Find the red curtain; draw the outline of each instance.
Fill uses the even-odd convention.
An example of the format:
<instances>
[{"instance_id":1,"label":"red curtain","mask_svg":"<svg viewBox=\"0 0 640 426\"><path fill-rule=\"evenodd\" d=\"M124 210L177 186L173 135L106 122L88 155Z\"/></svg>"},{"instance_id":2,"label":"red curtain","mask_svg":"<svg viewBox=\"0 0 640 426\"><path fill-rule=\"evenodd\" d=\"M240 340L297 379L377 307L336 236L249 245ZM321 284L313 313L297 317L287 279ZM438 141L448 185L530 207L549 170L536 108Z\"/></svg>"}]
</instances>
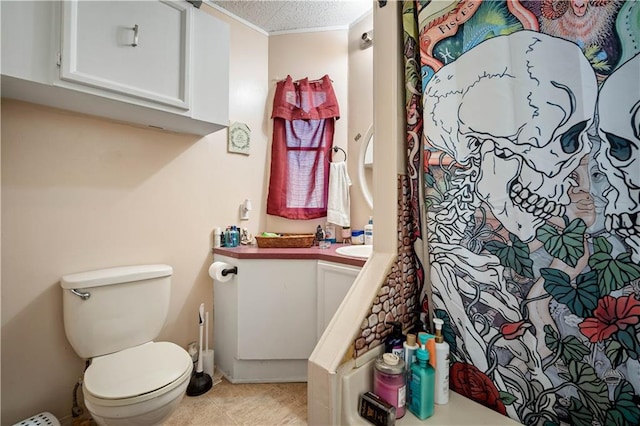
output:
<instances>
[{"instance_id":1,"label":"red curtain","mask_svg":"<svg viewBox=\"0 0 640 426\"><path fill-rule=\"evenodd\" d=\"M273 127L271 170L267 203L267 214L293 219L312 219L326 216L327 212L329 165L333 141L335 122L339 117L339 108L330 77L326 75L318 80L310 81L306 78L294 82L290 76L278 83L276 88L272 115Z\"/></svg>"}]
</instances>

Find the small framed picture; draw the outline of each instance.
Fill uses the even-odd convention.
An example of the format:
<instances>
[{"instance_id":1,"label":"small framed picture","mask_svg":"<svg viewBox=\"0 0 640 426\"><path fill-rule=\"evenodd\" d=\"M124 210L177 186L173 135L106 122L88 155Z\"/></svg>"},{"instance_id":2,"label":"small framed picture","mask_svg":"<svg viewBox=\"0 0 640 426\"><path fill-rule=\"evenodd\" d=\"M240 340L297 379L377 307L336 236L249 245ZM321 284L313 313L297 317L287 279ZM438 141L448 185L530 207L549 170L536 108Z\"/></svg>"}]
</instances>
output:
<instances>
[{"instance_id":1,"label":"small framed picture","mask_svg":"<svg viewBox=\"0 0 640 426\"><path fill-rule=\"evenodd\" d=\"M234 153L238 153L246 155L250 155L250 141L251 131L245 123L235 122L229 126L228 135L228 152Z\"/></svg>"}]
</instances>

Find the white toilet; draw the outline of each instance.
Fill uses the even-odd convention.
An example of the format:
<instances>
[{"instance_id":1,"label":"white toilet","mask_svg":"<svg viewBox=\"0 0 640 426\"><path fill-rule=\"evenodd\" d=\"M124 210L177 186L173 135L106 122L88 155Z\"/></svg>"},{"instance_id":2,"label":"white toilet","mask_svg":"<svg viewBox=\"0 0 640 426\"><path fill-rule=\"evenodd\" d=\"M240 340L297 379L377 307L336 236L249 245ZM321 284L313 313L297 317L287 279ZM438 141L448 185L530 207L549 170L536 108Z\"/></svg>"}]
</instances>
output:
<instances>
[{"instance_id":1,"label":"white toilet","mask_svg":"<svg viewBox=\"0 0 640 426\"><path fill-rule=\"evenodd\" d=\"M162 423L179 404L189 383L193 367L192 357L182 348L171 342L153 342L162 329L168 313L172 267L167 265L142 265L103 269L62 276L64 322L66 335L76 353L82 358L91 359L91 363L84 373L83 385L84 401L94 420L101 425L154 425Z\"/></svg>"}]
</instances>

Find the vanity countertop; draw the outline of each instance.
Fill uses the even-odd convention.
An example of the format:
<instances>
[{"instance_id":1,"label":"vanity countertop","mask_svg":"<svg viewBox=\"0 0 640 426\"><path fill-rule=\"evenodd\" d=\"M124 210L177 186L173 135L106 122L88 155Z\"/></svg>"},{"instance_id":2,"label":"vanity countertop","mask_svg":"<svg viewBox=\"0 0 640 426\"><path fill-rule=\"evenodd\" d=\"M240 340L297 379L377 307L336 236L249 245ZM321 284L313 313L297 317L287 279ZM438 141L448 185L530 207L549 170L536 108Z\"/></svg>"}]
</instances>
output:
<instances>
[{"instance_id":1,"label":"vanity countertop","mask_svg":"<svg viewBox=\"0 0 640 426\"><path fill-rule=\"evenodd\" d=\"M366 259L340 255L335 250L345 244L336 243L331 245L330 248L324 249L314 246L307 248L261 248L256 245L248 246L240 246L232 248L226 247L213 248L213 254L231 257L241 259L310 259L321 260L360 267L364 266Z\"/></svg>"}]
</instances>

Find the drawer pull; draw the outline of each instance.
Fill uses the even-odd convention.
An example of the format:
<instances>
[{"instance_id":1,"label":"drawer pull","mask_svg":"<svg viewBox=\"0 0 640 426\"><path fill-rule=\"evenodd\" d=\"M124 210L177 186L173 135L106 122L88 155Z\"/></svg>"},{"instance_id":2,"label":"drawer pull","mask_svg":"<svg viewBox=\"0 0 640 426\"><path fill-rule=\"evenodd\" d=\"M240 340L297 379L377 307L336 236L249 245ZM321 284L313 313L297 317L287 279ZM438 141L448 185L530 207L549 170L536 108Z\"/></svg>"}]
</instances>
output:
<instances>
[{"instance_id":1,"label":"drawer pull","mask_svg":"<svg viewBox=\"0 0 640 426\"><path fill-rule=\"evenodd\" d=\"M135 48L138 44L138 30L139 28L137 24L136 23L132 29L134 33L133 42L131 45Z\"/></svg>"}]
</instances>

